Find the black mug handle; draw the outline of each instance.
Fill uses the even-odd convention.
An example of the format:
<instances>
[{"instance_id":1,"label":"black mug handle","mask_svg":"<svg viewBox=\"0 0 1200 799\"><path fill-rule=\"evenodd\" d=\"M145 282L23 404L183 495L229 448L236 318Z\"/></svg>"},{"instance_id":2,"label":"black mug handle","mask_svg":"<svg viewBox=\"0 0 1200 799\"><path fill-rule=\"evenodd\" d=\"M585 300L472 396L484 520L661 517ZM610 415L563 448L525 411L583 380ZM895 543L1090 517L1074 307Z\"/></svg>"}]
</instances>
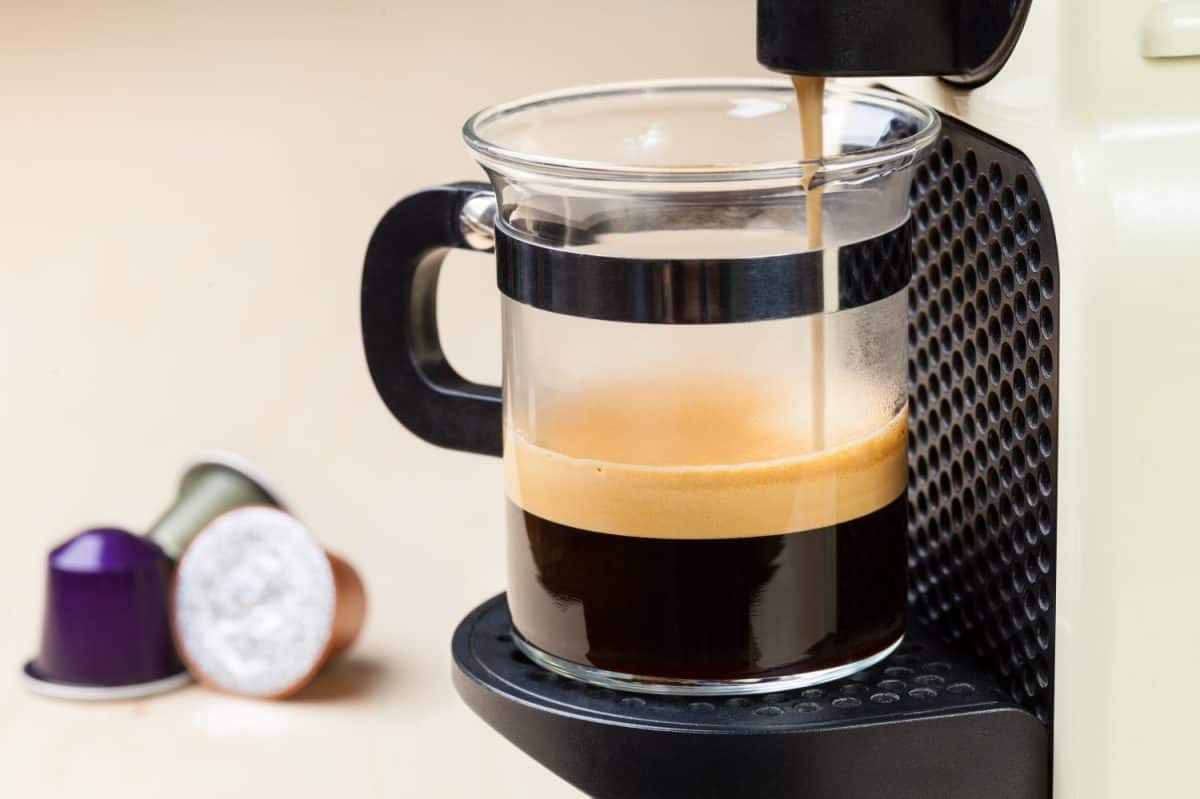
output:
<instances>
[{"instance_id":1,"label":"black mug handle","mask_svg":"<svg viewBox=\"0 0 1200 799\"><path fill-rule=\"evenodd\" d=\"M425 189L401 199L387 212L374 231L365 256L360 300L363 340L368 366L376 388L391 413L414 434L438 446L490 455L502 454L501 389L468 381L452 369L441 347L436 315L436 291L442 260L449 249L491 250L490 231L494 209L490 185L480 183L459 183ZM463 214L480 208L483 214ZM473 230L464 230L464 224L473 225Z\"/></svg>"}]
</instances>

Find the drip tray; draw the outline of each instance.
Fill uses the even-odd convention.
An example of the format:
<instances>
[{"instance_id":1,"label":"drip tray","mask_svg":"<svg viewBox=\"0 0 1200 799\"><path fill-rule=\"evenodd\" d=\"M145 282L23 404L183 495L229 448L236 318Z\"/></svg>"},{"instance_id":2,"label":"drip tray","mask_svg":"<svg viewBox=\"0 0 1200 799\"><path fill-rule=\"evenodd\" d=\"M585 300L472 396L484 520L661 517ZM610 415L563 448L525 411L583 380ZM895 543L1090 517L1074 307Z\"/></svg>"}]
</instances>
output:
<instances>
[{"instance_id":1,"label":"drip tray","mask_svg":"<svg viewBox=\"0 0 1200 799\"><path fill-rule=\"evenodd\" d=\"M482 604L463 620L454 634L455 686L468 706L517 747L588 795L599 797L809 797L916 799L971 797L975 799L1041 799L1049 795L1049 733L1044 725L1017 704L970 658L957 654L919 625L911 624L905 644L881 663L853 676L816 687L752 697L677 698L617 692L558 677L531 663L512 643L508 609L503 593Z\"/></svg>"}]
</instances>

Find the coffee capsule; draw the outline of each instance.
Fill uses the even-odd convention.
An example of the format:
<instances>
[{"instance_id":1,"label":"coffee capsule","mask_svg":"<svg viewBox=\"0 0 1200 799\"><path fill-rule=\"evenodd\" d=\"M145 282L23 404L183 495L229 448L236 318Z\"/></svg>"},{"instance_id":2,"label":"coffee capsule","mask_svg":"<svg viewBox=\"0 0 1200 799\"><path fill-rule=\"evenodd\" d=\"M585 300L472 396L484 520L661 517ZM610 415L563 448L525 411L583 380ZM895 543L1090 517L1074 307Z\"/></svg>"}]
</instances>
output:
<instances>
[{"instance_id":1,"label":"coffee capsule","mask_svg":"<svg viewBox=\"0 0 1200 799\"><path fill-rule=\"evenodd\" d=\"M276 507L250 506L227 511L208 523L192 540L179 560L171 591L171 622L177 649L192 675L203 684L230 693L260 698L283 698L294 694L307 684L325 662L350 646L362 628L366 604L364 586L354 569L342 559L327 553L303 523Z\"/></svg>"},{"instance_id":2,"label":"coffee capsule","mask_svg":"<svg viewBox=\"0 0 1200 799\"><path fill-rule=\"evenodd\" d=\"M225 511L247 505L284 506L275 493L249 463L232 453L214 451L205 454L186 468L181 478L175 501L152 526L146 536L157 543L173 559L178 559L190 540L204 525Z\"/></svg>"},{"instance_id":3,"label":"coffee capsule","mask_svg":"<svg viewBox=\"0 0 1200 799\"><path fill-rule=\"evenodd\" d=\"M122 529L97 527L83 532L49 552L42 636L38 655L24 665L25 684L33 691L58 698L92 700L133 698L163 692L190 682L173 646L168 617L167 593L171 561L157 544Z\"/></svg>"}]
</instances>

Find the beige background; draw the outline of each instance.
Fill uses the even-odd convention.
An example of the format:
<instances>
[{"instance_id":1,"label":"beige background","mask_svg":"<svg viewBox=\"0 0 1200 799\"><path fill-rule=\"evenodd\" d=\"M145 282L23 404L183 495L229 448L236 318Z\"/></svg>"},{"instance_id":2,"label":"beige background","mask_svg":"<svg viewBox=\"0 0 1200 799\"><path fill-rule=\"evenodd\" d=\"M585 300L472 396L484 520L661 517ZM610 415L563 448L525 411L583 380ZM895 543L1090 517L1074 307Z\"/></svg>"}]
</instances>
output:
<instances>
[{"instance_id":1,"label":"beige background","mask_svg":"<svg viewBox=\"0 0 1200 799\"><path fill-rule=\"evenodd\" d=\"M394 1L287 4L126 3L0 4L0 443L0 586L0 795L50 797L417 795L531 797L574 793L470 715L451 689L448 641L454 625L471 607L503 586L499 463L424 446L390 419L369 382L360 346L356 303L361 256L374 223L394 199L426 183L479 176L458 138L467 113L492 102L569 84L668 75L753 73L753 5L746 0L626 0L593 4L548 0L412 3ZM30 696L18 686L18 667L37 645L45 551L80 528L105 521L143 529L172 497L179 469L192 452L205 447L230 447L256 461L318 535L360 567L371 594L371 614L360 645L297 701L271 704L224 698L195 687L152 700L104 705L67 704ZM470 377L496 379L499 359L498 308L487 258L465 255L453 260L443 290L444 335L453 358Z\"/></svg>"}]
</instances>

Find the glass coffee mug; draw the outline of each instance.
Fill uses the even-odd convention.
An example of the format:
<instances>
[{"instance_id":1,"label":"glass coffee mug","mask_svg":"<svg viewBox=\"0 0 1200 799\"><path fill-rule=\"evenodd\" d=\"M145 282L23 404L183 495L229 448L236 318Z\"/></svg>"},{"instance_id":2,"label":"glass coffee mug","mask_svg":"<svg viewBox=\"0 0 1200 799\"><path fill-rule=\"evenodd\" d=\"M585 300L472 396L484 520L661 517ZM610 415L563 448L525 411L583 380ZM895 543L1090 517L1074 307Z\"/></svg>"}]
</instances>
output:
<instances>
[{"instance_id":1,"label":"glass coffee mug","mask_svg":"<svg viewBox=\"0 0 1200 799\"><path fill-rule=\"evenodd\" d=\"M768 80L654 82L605 86L548 94L483 110L465 123L465 138L491 183L442 185L403 198L381 220L367 251L361 297L364 341L371 374L388 408L411 431L434 444L504 457L508 521L508 599L516 643L532 660L556 672L593 683L642 692L728 694L787 689L842 676L884 658L904 637L906 598L907 285L913 268L908 200L912 169L938 136L935 112L899 96L869 89L830 87L824 97L824 157L802 162L798 110L789 84ZM503 389L475 384L455 374L439 346L435 297L440 259L449 248L495 249L503 320ZM820 246L809 239L809 215L819 224Z\"/></svg>"}]
</instances>

